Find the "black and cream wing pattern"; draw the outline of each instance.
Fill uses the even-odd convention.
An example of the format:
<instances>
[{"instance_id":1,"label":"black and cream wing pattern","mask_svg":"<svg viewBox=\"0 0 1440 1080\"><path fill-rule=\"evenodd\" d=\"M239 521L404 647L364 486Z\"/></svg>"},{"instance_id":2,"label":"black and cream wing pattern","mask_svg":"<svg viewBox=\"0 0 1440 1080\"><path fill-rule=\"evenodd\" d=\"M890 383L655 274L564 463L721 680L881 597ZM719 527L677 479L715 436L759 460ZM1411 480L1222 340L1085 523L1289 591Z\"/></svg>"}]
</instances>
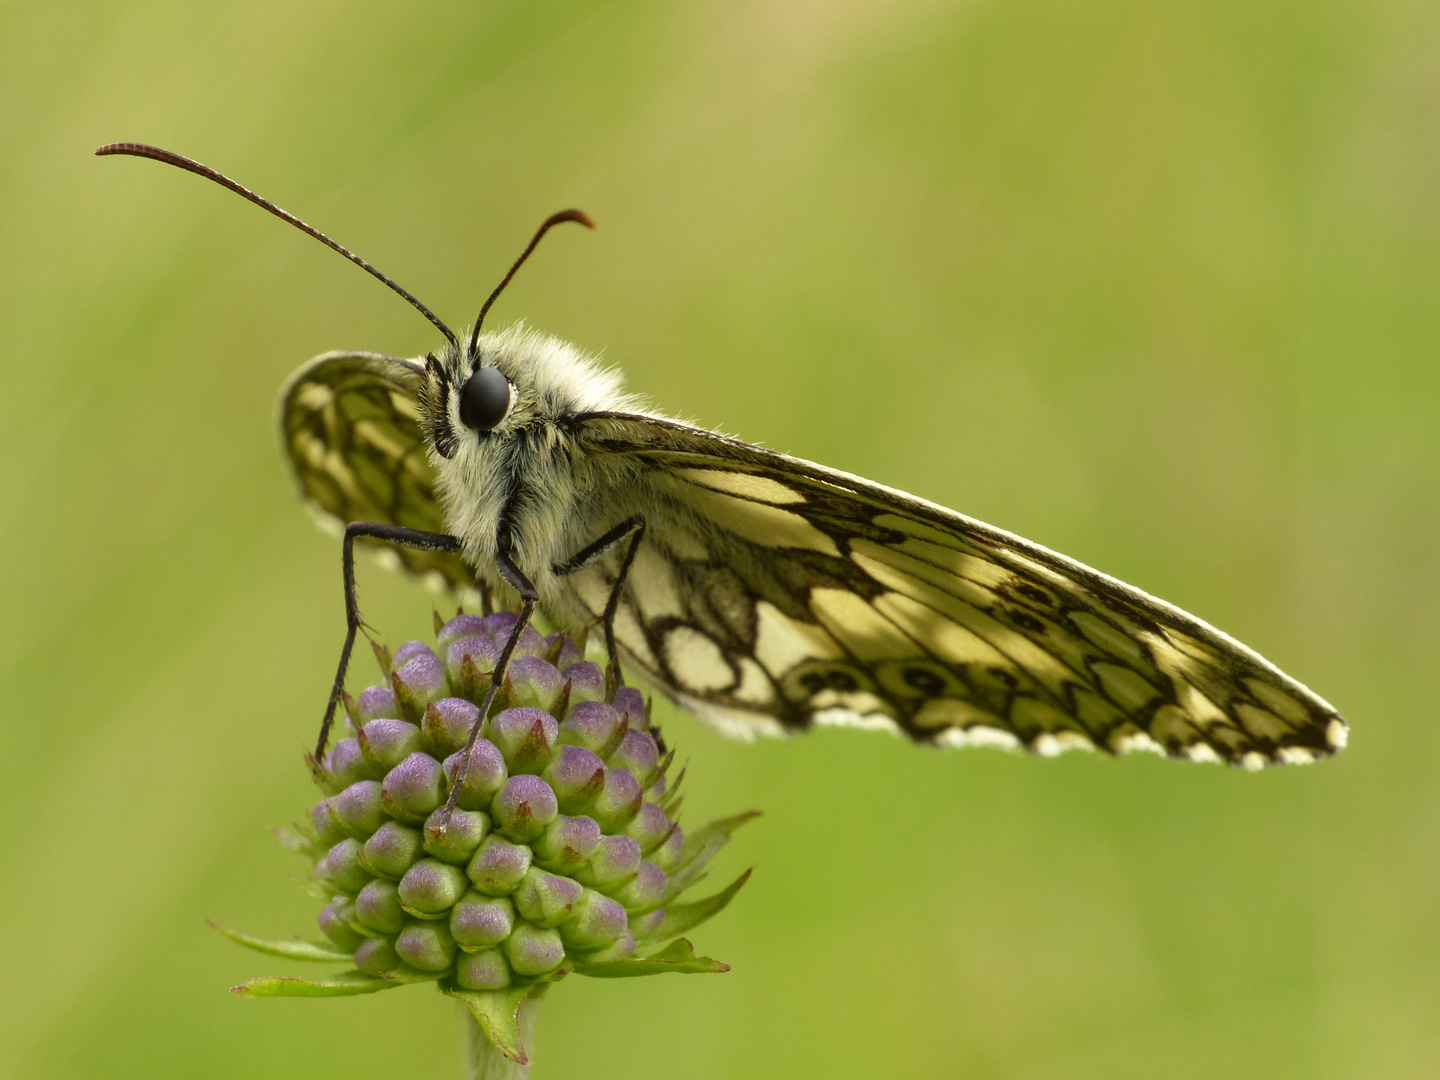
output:
<instances>
[{"instance_id":1,"label":"black and cream wing pattern","mask_svg":"<svg viewBox=\"0 0 1440 1080\"><path fill-rule=\"evenodd\" d=\"M360 521L401 526L431 532L445 532L441 507L434 489L434 473L427 458L418 402L424 369L420 363L375 353L338 351L320 355L299 369L281 390L278 414L279 435L303 500L324 527L338 534L348 522ZM422 577L430 585L462 594L474 591L474 573L457 554L377 544L362 540L380 559Z\"/></svg>"},{"instance_id":2,"label":"black and cream wing pattern","mask_svg":"<svg viewBox=\"0 0 1440 1080\"><path fill-rule=\"evenodd\" d=\"M1334 707L1230 637L1165 602L1031 542L901 492L682 423L642 415L594 414L573 427L582 455L626 461L628 482L604 495L611 516L642 512L648 524L623 593L614 628L623 654L658 686L699 715L738 732L800 730L819 722L891 729L932 745L1006 745L1048 756L1073 747L1120 753L1136 750L1247 767L1312 761L1343 747L1347 729ZM574 577L575 599L597 618L619 567L615 556Z\"/></svg>"}]
</instances>

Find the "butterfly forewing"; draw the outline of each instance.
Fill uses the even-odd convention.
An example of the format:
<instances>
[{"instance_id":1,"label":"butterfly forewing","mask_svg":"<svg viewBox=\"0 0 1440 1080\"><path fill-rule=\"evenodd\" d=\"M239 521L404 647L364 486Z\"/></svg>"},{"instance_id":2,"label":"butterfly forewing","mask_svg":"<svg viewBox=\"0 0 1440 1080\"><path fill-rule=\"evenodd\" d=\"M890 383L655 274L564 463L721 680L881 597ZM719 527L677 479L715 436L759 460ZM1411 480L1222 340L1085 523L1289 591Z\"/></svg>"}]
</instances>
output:
<instances>
[{"instance_id":1,"label":"butterfly forewing","mask_svg":"<svg viewBox=\"0 0 1440 1080\"><path fill-rule=\"evenodd\" d=\"M296 372L281 393L279 416L280 437L305 502L326 526L338 530L351 521L398 525L429 532L446 531L419 420L418 396L423 373L419 363L373 353L333 352L319 356ZM473 589L474 574L457 554L374 544L372 550L432 583L462 594Z\"/></svg>"},{"instance_id":2,"label":"butterfly forewing","mask_svg":"<svg viewBox=\"0 0 1440 1080\"><path fill-rule=\"evenodd\" d=\"M825 721L897 728L923 742L1018 744L1047 755L1074 746L1119 752L1141 749L1256 767L1270 761L1302 761L1333 752L1343 742L1345 726L1331 706L1225 635L1154 598L1034 544L890 489L685 425L649 417L609 415L583 423L579 438L591 453L624 455L645 465L625 506L649 502L650 525L617 618L617 635L636 663L693 709L731 727L794 728ZM597 615L618 567L613 557L575 585L585 609Z\"/></svg>"}]
</instances>

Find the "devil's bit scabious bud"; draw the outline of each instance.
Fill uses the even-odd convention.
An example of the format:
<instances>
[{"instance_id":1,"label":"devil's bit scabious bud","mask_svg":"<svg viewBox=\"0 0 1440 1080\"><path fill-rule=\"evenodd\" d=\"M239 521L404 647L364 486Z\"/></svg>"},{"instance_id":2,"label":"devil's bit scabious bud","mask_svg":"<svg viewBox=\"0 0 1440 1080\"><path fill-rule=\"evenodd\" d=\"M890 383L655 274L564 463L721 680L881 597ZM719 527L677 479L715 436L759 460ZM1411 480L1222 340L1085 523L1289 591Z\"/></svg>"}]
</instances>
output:
<instances>
[{"instance_id":1,"label":"devil's bit scabious bud","mask_svg":"<svg viewBox=\"0 0 1440 1080\"><path fill-rule=\"evenodd\" d=\"M293 959L351 961L355 969L322 981L262 977L235 989L251 996L324 996L367 992L428 980L467 1003L487 1041L514 1064L511 1076L525 1075L517 1018L521 1007L569 972L600 977L728 970L725 965L696 955L681 935L722 910L748 877L748 872L720 893L692 903L677 899L749 814L712 823L687 836L674 819L679 800L666 775L671 760L649 729L648 707L638 691L622 686L608 696L604 669L583 659L583 647L566 635L524 630L489 716L481 718L479 707L517 616L506 611L486 617L462 614L437 628L436 648L412 640L388 655L378 647L386 682L345 701L349 722L316 774L326 793L292 845L309 853L327 902L318 919L325 943L269 942L224 930L243 944ZM446 814L445 801L458 783L454 808ZM478 722L468 757L463 752Z\"/></svg>"}]
</instances>

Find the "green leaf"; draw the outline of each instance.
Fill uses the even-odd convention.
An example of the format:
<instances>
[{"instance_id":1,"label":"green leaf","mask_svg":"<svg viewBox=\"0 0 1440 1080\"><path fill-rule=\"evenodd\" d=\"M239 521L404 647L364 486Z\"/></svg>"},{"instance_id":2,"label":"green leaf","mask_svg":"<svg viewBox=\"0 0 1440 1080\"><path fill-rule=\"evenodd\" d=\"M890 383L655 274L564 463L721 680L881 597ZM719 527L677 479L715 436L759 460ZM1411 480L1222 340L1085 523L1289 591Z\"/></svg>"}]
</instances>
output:
<instances>
[{"instance_id":1,"label":"green leaf","mask_svg":"<svg viewBox=\"0 0 1440 1080\"><path fill-rule=\"evenodd\" d=\"M725 908L748 880L753 871L747 870L724 890L709 897L692 903L672 904L666 907L663 919L655 929L637 940L641 942L656 942L667 941L687 932L711 918Z\"/></svg>"},{"instance_id":2,"label":"green leaf","mask_svg":"<svg viewBox=\"0 0 1440 1080\"><path fill-rule=\"evenodd\" d=\"M347 996L377 992L404 985L413 980L372 976L351 969L329 978L318 980L308 980L286 977L258 977L232 988L230 992L249 997L295 997L310 998Z\"/></svg>"},{"instance_id":3,"label":"green leaf","mask_svg":"<svg viewBox=\"0 0 1440 1080\"><path fill-rule=\"evenodd\" d=\"M237 943L266 954L296 960L327 962L353 962L353 954L342 950L330 943L315 943L296 939L274 940L263 939L246 934L209 920L211 927Z\"/></svg>"},{"instance_id":4,"label":"green leaf","mask_svg":"<svg viewBox=\"0 0 1440 1080\"><path fill-rule=\"evenodd\" d=\"M520 1065L529 1064L519 1037L518 1013L527 996L536 987L524 986L496 991L476 991L453 989L446 991L466 1004L487 1036L504 1055Z\"/></svg>"},{"instance_id":5,"label":"green leaf","mask_svg":"<svg viewBox=\"0 0 1440 1080\"><path fill-rule=\"evenodd\" d=\"M649 957L607 961L588 965L582 964L575 968L576 974L599 978L613 978L634 977L667 973L722 973L730 970L730 966L707 957L696 957L691 942L682 938L673 942L663 950Z\"/></svg>"},{"instance_id":6,"label":"green leaf","mask_svg":"<svg viewBox=\"0 0 1440 1080\"><path fill-rule=\"evenodd\" d=\"M735 830L759 815L759 811L750 811L739 815L711 822L686 837L677 864L667 872L666 892L663 902L667 904L675 897L702 879L705 875L702 871L707 864L726 844Z\"/></svg>"}]
</instances>

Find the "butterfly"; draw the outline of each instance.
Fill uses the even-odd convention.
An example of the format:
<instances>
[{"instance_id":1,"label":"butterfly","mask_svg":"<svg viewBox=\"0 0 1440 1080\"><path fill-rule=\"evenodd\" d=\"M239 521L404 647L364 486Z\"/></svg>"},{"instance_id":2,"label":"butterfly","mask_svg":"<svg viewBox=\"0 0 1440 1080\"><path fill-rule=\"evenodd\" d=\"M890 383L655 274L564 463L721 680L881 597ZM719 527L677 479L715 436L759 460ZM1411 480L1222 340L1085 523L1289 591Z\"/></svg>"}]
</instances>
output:
<instances>
[{"instance_id":1,"label":"butterfly","mask_svg":"<svg viewBox=\"0 0 1440 1080\"><path fill-rule=\"evenodd\" d=\"M483 332L485 313L549 228L566 221L593 224L577 210L548 218L482 308L472 330L458 338L416 298L352 253L242 186L189 159L140 144L111 144L97 152L153 157L219 182L323 241L405 297L443 333L447 344L416 360L366 352L326 352L298 370L280 394L279 434L303 500L342 535L348 635L319 743L322 751L359 621L353 574L353 542L385 542L402 570L459 593L474 588L519 608L520 618L493 674L492 699L522 628L538 607L557 626L575 632L602 627L615 679L628 669L683 707L733 735L780 734L827 723L883 729L937 746L994 745L1048 756L1079 747L1115 754L1138 751L1246 767L1314 761L1345 746L1347 724L1330 704L1229 636L1155 597L1032 542L898 490L667 417L623 391L619 375L568 343L519 326Z\"/></svg>"}]
</instances>

